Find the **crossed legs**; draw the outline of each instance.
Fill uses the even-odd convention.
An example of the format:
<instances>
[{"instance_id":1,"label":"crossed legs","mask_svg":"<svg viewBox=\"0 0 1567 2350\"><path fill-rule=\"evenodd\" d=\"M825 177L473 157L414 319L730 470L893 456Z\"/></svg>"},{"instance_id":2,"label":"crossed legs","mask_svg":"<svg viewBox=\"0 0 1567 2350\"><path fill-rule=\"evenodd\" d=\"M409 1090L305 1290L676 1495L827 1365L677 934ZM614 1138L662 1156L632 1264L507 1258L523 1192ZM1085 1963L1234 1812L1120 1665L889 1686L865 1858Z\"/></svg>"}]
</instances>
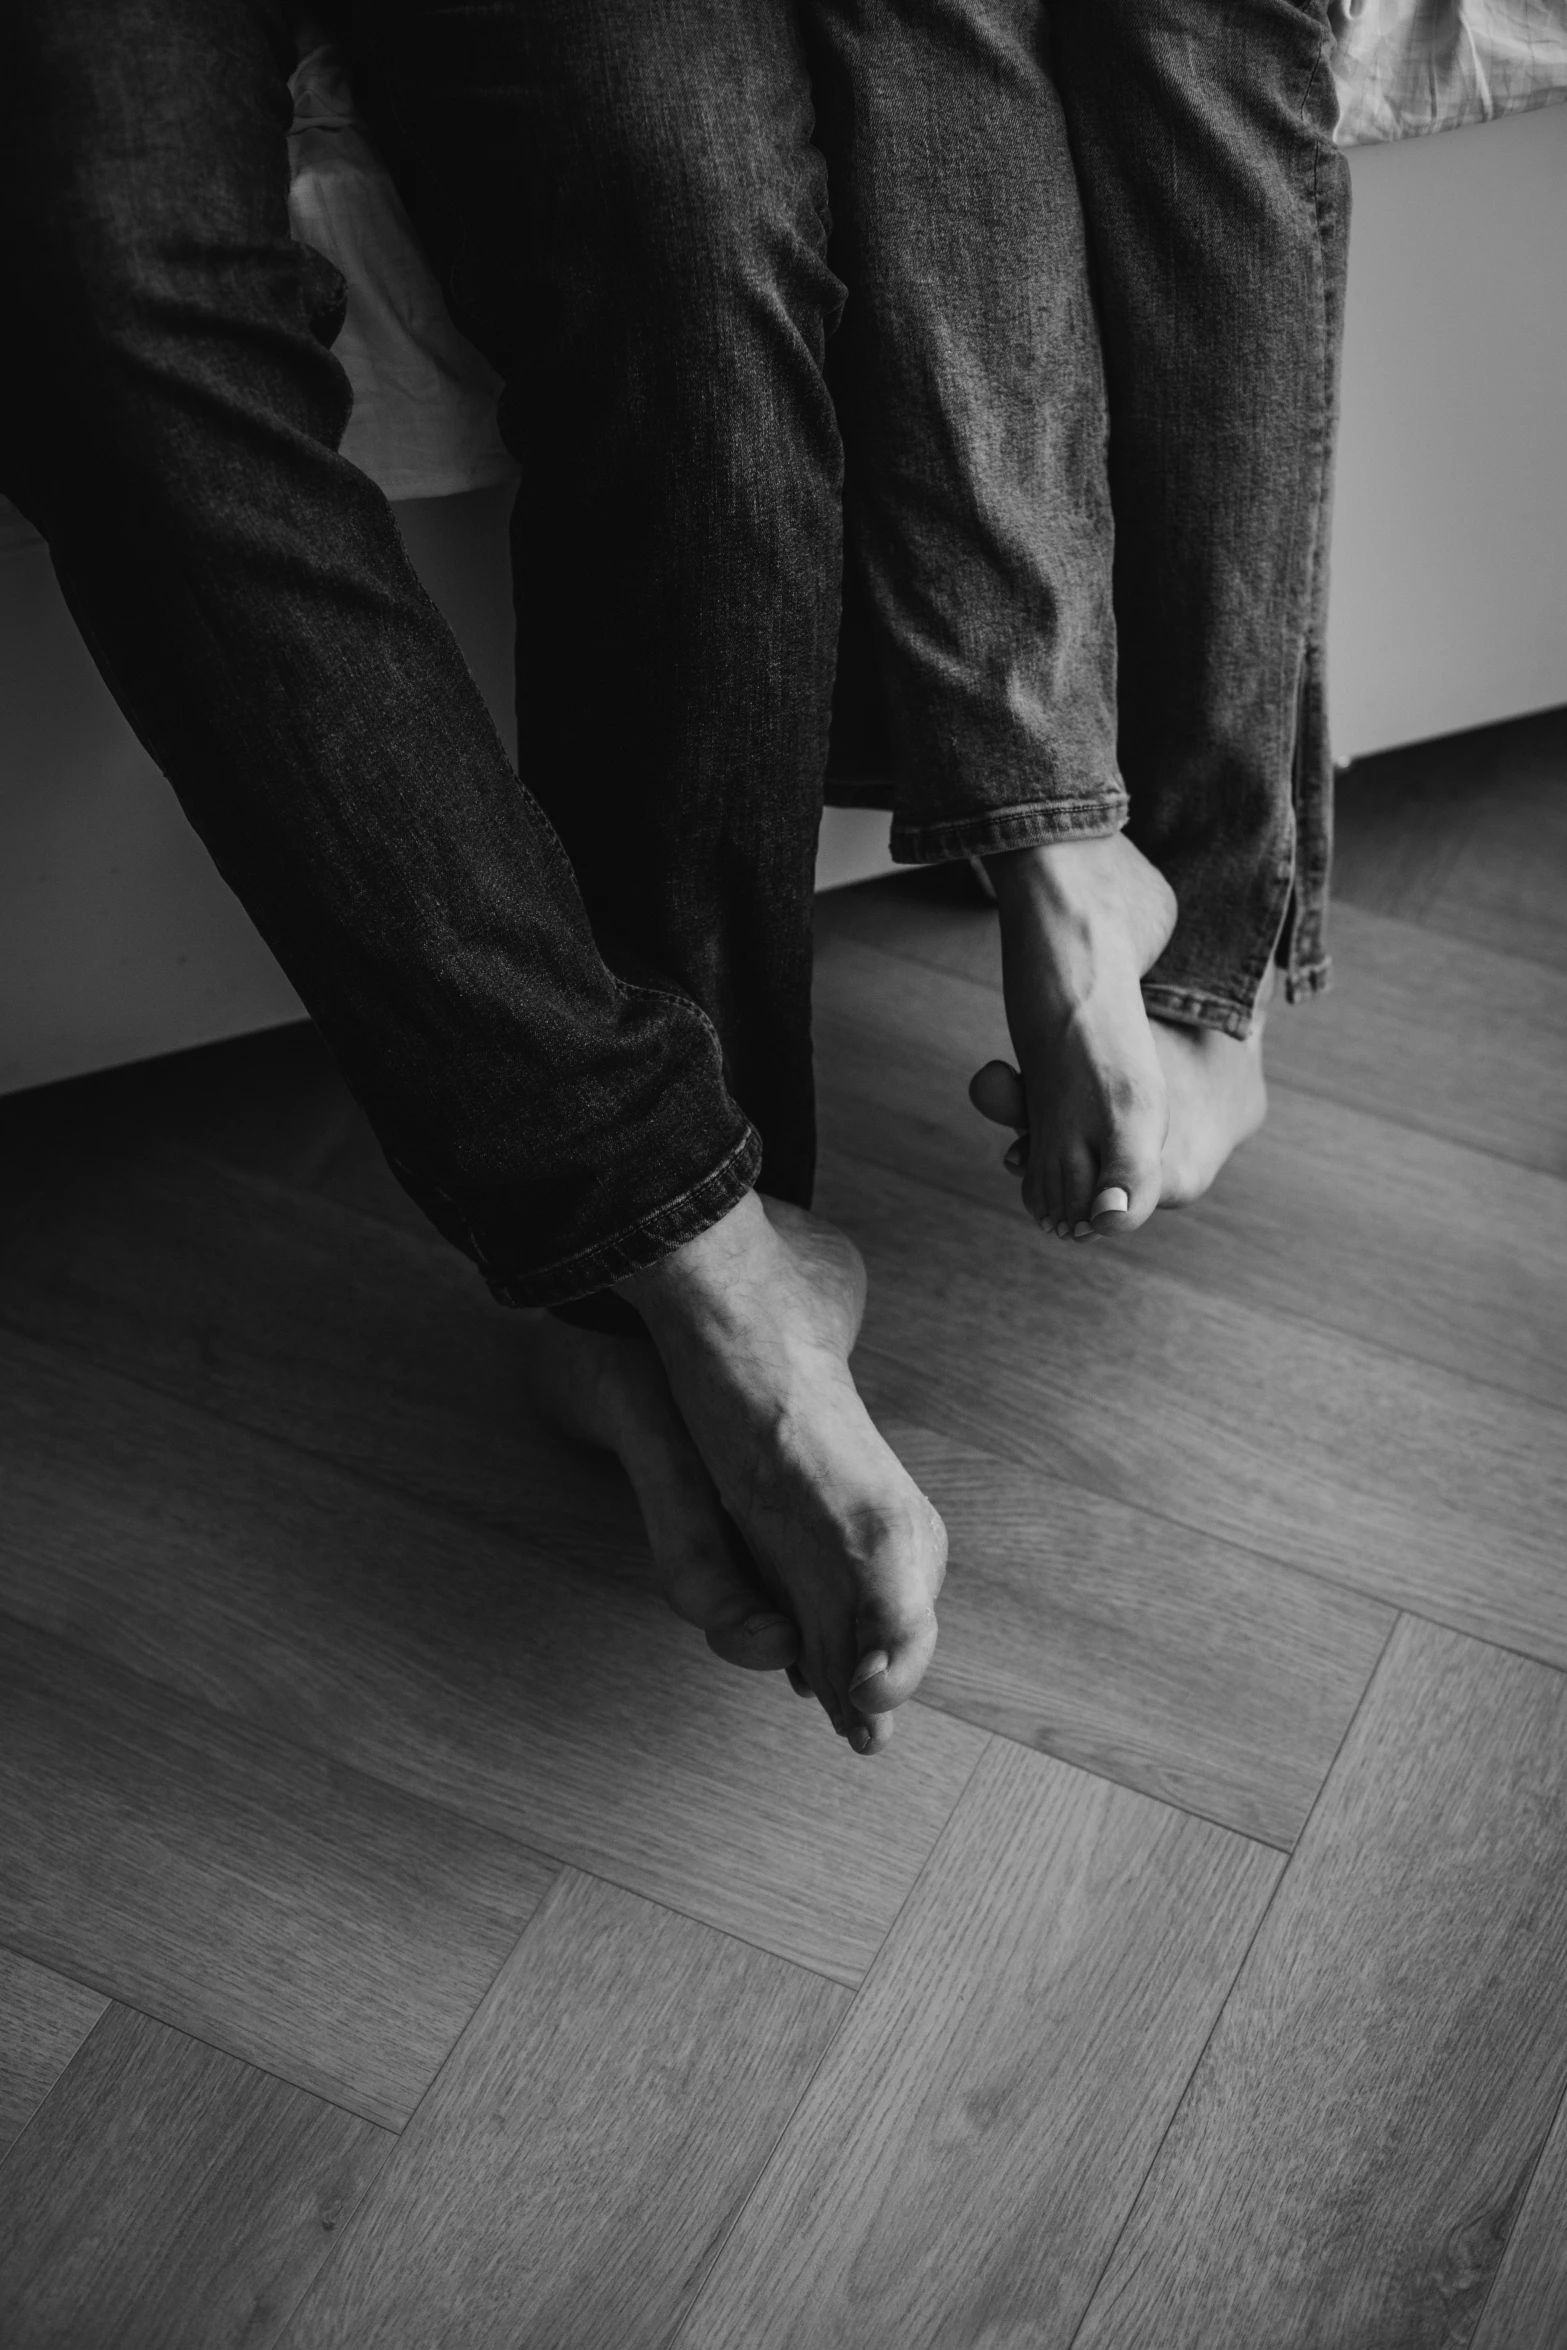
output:
<instances>
[{"instance_id":1,"label":"crossed legs","mask_svg":"<svg viewBox=\"0 0 1567 2350\"><path fill-rule=\"evenodd\" d=\"M1276 961L1292 994L1320 985L1331 780L1322 717L1321 635L1327 500L1347 209L1345 165L1335 150L1325 11L1310 0L1262 0L1238 13L1193 0L1036 0L809 0L841 271L850 291L835 369L847 444L851 548L875 623L897 757L894 851L913 860L982 855L1000 898L1008 1011L1020 1068L994 1064L975 1080L976 1104L1024 1138L1008 1155L1033 1215L1066 1235L1127 1229L1198 1194L1262 1114L1261 1021Z\"/></svg>"}]
</instances>

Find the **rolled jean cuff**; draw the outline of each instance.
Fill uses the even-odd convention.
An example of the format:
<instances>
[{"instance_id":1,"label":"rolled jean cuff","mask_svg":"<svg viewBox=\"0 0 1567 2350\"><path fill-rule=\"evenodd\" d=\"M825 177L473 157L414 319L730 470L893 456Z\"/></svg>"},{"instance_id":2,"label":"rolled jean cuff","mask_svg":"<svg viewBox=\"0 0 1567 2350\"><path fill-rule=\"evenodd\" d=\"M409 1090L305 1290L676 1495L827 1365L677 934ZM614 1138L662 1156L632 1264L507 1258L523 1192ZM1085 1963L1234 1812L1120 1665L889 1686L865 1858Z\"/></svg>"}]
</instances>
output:
<instances>
[{"instance_id":1,"label":"rolled jean cuff","mask_svg":"<svg viewBox=\"0 0 1567 2350\"><path fill-rule=\"evenodd\" d=\"M915 823L895 816L890 839L891 856L899 863L930 863L1015 851L1064 840L1110 836L1123 828L1131 805L1125 791L1113 790L1076 800L1032 801L947 819Z\"/></svg>"},{"instance_id":2,"label":"rolled jean cuff","mask_svg":"<svg viewBox=\"0 0 1567 2350\"><path fill-rule=\"evenodd\" d=\"M761 1163L763 1144L750 1125L716 1167L669 1202L589 1248L538 1269L505 1272L475 1246L476 1261L498 1303L514 1307L556 1306L607 1288L608 1284L648 1270L716 1223L754 1187Z\"/></svg>"},{"instance_id":3,"label":"rolled jean cuff","mask_svg":"<svg viewBox=\"0 0 1567 2350\"><path fill-rule=\"evenodd\" d=\"M1145 981L1141 992L1148 1016L1181 1026L1210 1029L1244 1041L1251 1033L1255 1022L1255 1004L1220 995L1210 990L1186 989L1167 984L1150 984Z\"/></svg>"}]
</instances>

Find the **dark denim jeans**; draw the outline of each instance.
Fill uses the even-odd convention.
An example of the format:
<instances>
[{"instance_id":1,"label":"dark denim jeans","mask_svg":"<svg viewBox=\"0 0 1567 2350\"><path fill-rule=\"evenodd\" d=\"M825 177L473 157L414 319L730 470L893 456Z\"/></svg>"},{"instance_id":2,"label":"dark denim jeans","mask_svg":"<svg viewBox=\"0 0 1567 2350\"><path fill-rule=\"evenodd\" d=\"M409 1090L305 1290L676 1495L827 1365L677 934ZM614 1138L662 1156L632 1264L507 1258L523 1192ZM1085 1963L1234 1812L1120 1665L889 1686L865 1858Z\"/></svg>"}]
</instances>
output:
<instances>
[{"instance_id":1,"label":"dark denim jeans","mask_svg":"<svg viewBox=\"0 0 1567 2350\"><path fill-rule=\"evenodd\" d=\"M66 593L112 687L322 1027L408 1188L509 1302L561 1302L649 1264L718 1218L751 1181L808 1200L813 1158L809 1028L809 893L838 636L844 430L852 533L892 720L900 851L930 858L1130 825L1177 886L1182 921L1148 989L1152 1006L1242 1030L1275 940L1296 985L1319 973L1329 776L1320 718L1320 599L1345 210L1319 8L1302 0L1059 0L1048 15L1032 0L496 0L388 0L365 12L383 115L414 169L418 213L460 321L506 377L501 423L524 471L514 530L522 780L511 774L455 646L410 571L384 500L337 452L348 392L329 348L342 292L330 269L288 239L284 203L290 11L262 0L13 0L0 22L0 271L23 358L0 386L0 480L48 536Z\"/></svg>"},{"instance_id":2,"label":"dark denim jeans","mask_svg":"<svg viewBox=\"0 0 1567 2350\"><path fill-rule=\"evenodd\" d=\"M1179 923L1144 991L1151 1011L1244 1035L1275 952L1291 996L1320 986L1332 807L1322 656L1330 478L1348 229L1348 166L1331 142L1336 116L1324 3L1302 0L805 0L835 226L830 255L849 293L830 369L847 448L851 578L870 613L894 758L894 854L914 861L1127 829L1174 886Z\"/></svg>"}]
</instances>

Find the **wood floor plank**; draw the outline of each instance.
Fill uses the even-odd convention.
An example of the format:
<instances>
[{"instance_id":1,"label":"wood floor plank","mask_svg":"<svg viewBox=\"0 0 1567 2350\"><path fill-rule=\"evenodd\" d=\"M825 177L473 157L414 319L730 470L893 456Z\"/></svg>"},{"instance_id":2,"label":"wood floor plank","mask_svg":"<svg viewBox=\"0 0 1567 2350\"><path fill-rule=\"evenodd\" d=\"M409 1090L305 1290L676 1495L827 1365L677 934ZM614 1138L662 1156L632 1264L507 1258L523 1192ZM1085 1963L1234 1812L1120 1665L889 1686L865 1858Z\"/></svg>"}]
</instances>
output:
<instances>
[{"instance_id":1,"label":"wood floor plank","mask_svg":"<svg viewBox=\"0 0 1567 2350\"><path fill-rule=\"evenodd\" d=\"M882 1424L921 1424L1022 1467L1046 1471L1187 1526L1556 1662L1567 1663L1567 1587L1560 1573L1560 1530L1567 1507L1567 1420L1522 1399L1327 1332L1200 1293L1116 1247L1050 1248L1015 1211L953 1213L951 1199L905 1177L824 1151L819 1204L860 1242L870 1271L870 1303L856 1364L861 1387Z\"/></svg>"},{"instance_id":2,"label":"wood floor plank","mask_svg":"<svg viewBox=\"0 0 1567 2350\"><path fill-rule=\"evenodd\" d=\"M90 2036L49 2102L0 2170L0 2339L20 2350L67 2350L269 2350L285 2317L375 2177L393 2140L372 2125L125 2008L113 2007Z\"/></svg>"},{"instance_id":3,"label":"wood floor plank","mask_svg":"<svg viewBox=\"0 0 1567 2350\"><path fill-rule=\"evenodd\" d=\"M1076 2339L1079 2350L1318 2350L1326 2343L1467 2343L1567 2078L1567 1683L1561 1675L1407 1618L1399 1627Z\"/></svg>"},{"instance_id":4,"label":"wood floor plank","mask_svg":"<svg viewBox=\"0 0 1567 2350\"><path fill-rule=\"evenodd\" d=\"M1567 2341L1567 2108L1560 2108L1510 2236L1470 2350L1554 2350Z\"/></svg>"},{"instance_id":5,"label":"wood floor plank","mask_svg":"<svg viewBox=\"0 0 1567 2350\"><path fill-rule=\"evenodd\" d=\"M934 2350L983 2342L1065 2350L1279 1874L1275 1854L1059 1764L998 1742L990 1751L678 2338L680 2350Z\"/></svg>"},{"instance_id":6,"label":"wood floor plank","mask_svg":"<svg viewBox=\"0 0 1567 2350\"><path fill-rule=\"evenodd\" d=\"M107 2007L105 1996L38 1966L9 1948L0 1947L0 2156L21 2132Z\"/></svg>"},{"instance_id":7,"label":"wood floor plank","mask_svg":"<svg viewBox=\"0 0 1567 2350\"><path fill-rule=\"evenodd\" d=\"M1567 1088L1563 1084L1563 1037L1567 1032L1567 972L1344 903L1333 910L1329 936L1336 977L1331 993L1311 1005L1279 1009L1269 1023L1268 1066L1275 1080L1504 1159L1557 1174L1567 1173ZM920 881L895 881L836 893L817 907L818 937L848 936L998 989L999 935L993 911L936 899Z\"/></svg>"},{"instance_id":8,"label":"wood floor plank","mask_svg":"<svg viewBox=\"0 0 1567 2350\"><path fill-rule=\"evenodd\" d=\"M1553 708L1499 726L1403 747L1356 762L1339 781L1333 887L1343 900L1560 968L1567 968L1567 925L1562 919L1561 878L1567 871L1567 710Z\"/></svg>"},{"instance_id":9,"label":"wood floor plank","mask_svg":"<svg viewBox=\"0 0 1567 2350\"><path fill-rule=\"evenodd\" d=\"M510 1840L121 1670L14 1619L0 1619L0 1812L7 1820L7 1865L0 1877L0 1940L31 1957L378 2122L399 2126L413 2108L547 1887L552 1867Z\"/></svg>"},{"instance_id":10,"label":"wood floor plank","mask_svg":"<svg viewBox=\"0 0 1567 2350\"><path fill-rule=\"evenodd\" d=\"M593 1461L556 1460L549 1474L577 1481L575 1530L556 1544L548 1510L528 1543L455 1521L84 1363L7 1337L0 1340L0 1470L6 1486L8 1539L0 1551L0 1608L161 1683L422 1800L641 1891L842 1980L858 1981L923 1863L985 1743L983 1732L930 1710L908 1711L888 1756L865 1766L774 1676L743 1675L720 1663L656 1592L629 1501Z\"/></svg>"},{"instance_id":11,"label":"wood floor plank","mask_svg":"<svg viewBox=\"0 0 1567 2350\"><path fill-rule=\"evenodd\" d=\"M1287 1848L1298 1836L1391 1628L1393 1611L1058 1479L1022 1470L921 1427L891 1425L887 1432L900 1456L943 1513L952 1545L938 1648L920 1701L1264 1841Z\"/></svg>"},{"instance_id":12,"label":"wood floor plank","mask_svg":"<svg viewBox=\"0 0 1567 2350\"><path fill-rule=\"evenodd\" d=\"M723 2235L837 2028L850 1995L773 1958L618 1890L567 1873L517 1949L286 2334L286 2350L409 2350L460 2339L464 2350L510 2350L521 2342L586 2350L652 2350L668 2342Z\"/></svg>"},{"instance_id":13,"label":"wood floor plank","mask_svg":"<svg viewBox=\"0 0 1567 2350\"><path fill-rule=\"evenodd\" d=\"M1567 1182L1275 1084L1268 1124L1225 1170L1213 1192L1186 1213L1158 1216L1130 1245L1140 1261L1236 1301L1300 1317L1567 1408ZM817 954L816 1031L821 1130L832 1148L904 1171L987 1208L1019 1203L1018 1187L999 1165L1004 1136L976 1116L967 1100L967 1079L987 1058L1011 1053L996 992L847 938L828 937Z\"/></svg>"}]
</instances>

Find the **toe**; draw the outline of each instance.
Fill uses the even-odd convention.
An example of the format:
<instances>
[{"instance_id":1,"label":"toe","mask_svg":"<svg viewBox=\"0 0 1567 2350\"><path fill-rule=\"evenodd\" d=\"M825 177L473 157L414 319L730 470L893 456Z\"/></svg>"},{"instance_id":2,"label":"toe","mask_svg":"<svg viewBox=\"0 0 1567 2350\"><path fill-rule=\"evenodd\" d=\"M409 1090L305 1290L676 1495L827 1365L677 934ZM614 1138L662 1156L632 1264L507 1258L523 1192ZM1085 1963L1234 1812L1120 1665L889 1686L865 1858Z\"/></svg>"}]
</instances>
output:
<instances>
[{"instance_id":1,"label":"toe","mask_svg":"<svg viewBox=\"0 0 1567 2350\"><path fill-rule=\"evenodd\" d=\"M891 1715L856 1716L849 1734L849 1744L857 1755L871 1757L885 1750L895 1734L895 1717Z\"/></svg>"},{"instance_id":2,"label":"toe","mask_svg":"<svg viewBox=\"0 0 1567 2350\"><path fill-rule=\"evenodd\" d=\"M789 1618L759 1610L737 1624L710 1624L702 1628L709 1648L724 1661L744 1669L769 1672L789 1669L798 1653L799 1641L798 1630Z\"/></svg>"},{"instance_id":3,"label":"toe","mask_svg":"<svg viewBox=\"0 0 1567 2350\"><path fill-rule=\"evenodd\" d=\"M972 1104L984 1116L998 1124L1016 1129L1026 1127L1029 1121L1026 1095L1022 1079L1017 1070L1005 1062L994 1060L984 1065L969 1082L969 1097Z\"/></svg>"},{"instance_id":4,"label":"toe","mask_svg":"<svg viewBox=\"0 0 1567 2350\"><path fill-rule=\"evenodd\" d=\"M924 1676L936 1646L937 1626L934 1602L945 1574L946 1532L937 1513L922 1494L917 1496L922 1524L904 1537L892 1562L897 1583L862 1601L855 1618L857 1662L849 1678L850 1704L860 1715L885 1715L909 1699Z\"/></svg>"},{"instance_id":5,"label":"toe","mask_svg":"<svg viewBox=\"0 0 1567 2350\"><path fill-rule=\"evenodd\" d=\"M1079 1213L1100 1234L1133 1231L1145 1223L1160 1203L1167 1115L1163 1099L1138 1093L1117 1119L1110 1145L1098 1157Z\"/></svg>"},{"instance_id":6,"label":"toe","mask_svg":"<svg viewBox=\"0 0 1567 2350\"><path fill-rule=\"evenodd\" d=\"M890 1610L877 1609L861 1616L858 1627L861 1646L860 1661L850 1685L853 1706L864 1715L887 1713L902 1704L913 1694L927 1670L936 1645L937 1625L934 1608L928 1604L899 1611L895 1623Z\"/></svg>"},{"instance_id":7,"label":"toe","mask_svg":"<svg viewBox=\"0 0 1567 2350\"><path fill-rule=\"evenodd\" d=\"M1074 1234L1090 1215L1097 1171L1096 1159L1086 1144L1075 1144L1063 1153L1061 1189L1061 1217Z\"/></svg>"},{"instance_id":8,"label":"toe","mask_svg":"<svg viewBox=\"0 0 1567 2350\"><path fill-rule=\"evenodd\" d=\"M1055 1230L1064 1218L1063 1173L1057 1151L1042 1139L1032 1146L1023 1184L1023 1199L1025 1207L1034 1220L1050 1230Z\"/></svg>"},{"instance_id":9,"label":"toe","mask_svg":"<svg viewBox=\"0 0 1567 2350\"><path fill-rule=\"evenodd\" d=\"M766 1671L784 1670L797 1661L800 1646L798 1630L792 1619L777 1606L750 1569L737 1534L716 1519L709 1535L687 1536L672 1555L668 1553L661 1559L666 1597L676 1613L702 1631L710 1648L726 1662L747 1669Z\"/></svg>"}]
</instances>

